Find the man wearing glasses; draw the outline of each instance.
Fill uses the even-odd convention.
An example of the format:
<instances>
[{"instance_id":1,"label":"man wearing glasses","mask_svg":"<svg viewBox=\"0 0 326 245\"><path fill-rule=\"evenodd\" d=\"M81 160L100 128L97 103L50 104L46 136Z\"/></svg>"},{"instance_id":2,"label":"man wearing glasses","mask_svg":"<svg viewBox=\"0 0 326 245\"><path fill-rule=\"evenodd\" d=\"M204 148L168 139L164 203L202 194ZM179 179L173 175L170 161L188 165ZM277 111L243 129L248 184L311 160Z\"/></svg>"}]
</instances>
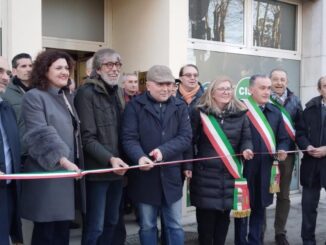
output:
<instances>
[{"instance_id":1,"label":"man wearing glasses","mask_svg":"<svg viewBox=\"0 0 326 245\"><path fill-rule=\"evenodd\" d=\"M119 138L121 118L124 107L124 101L122 89L118 87L118 81L122 64L120 55L115 50L109 49L101 49L94 54L91 77L86 79L84 84L77 92L75 100L75 105L81 121L81 132L85 161L85 165L86 169L95 169L127 167L128 165L120 158L121 154L121 147ZM87 200L86 216L83 229L82 245L111 244L115 227L118 222L119 214L119 207L122 193L123 183L122 175L126 172L120 170L110 174L99 174L87 176L86 180Z\"/></svg>"}]
</instances>

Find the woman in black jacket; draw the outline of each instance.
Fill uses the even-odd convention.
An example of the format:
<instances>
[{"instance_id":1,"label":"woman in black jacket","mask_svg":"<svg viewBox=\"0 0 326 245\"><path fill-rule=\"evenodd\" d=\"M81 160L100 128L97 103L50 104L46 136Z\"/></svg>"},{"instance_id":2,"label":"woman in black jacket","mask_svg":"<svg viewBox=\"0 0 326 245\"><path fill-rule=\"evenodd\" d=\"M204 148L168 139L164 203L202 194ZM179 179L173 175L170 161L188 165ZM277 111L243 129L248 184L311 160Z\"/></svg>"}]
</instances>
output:
<instances>
[{"instance_id":1,"label":"woman in black jacket","mask_svg":"<svg viewBox=\"0 0 326 245\"><path fill-rule=\"evenodd\" d=\"M209 118L219 125L219 129L223 132L233 149L233 153L242 153L243 159L251 159L253 156L250 130L245 108L242 103L235 99L233 95L232 83L229 78L223 77L212 81L199 102L193 116L194 143L197 150L196 154L196 158L221 156L222 154L216 149L216 145L218 146L224 144L226 140L222 143L217 141L214 148L213 138L207 130L208 127L205 118ZM190 188L191 203L196 207L196 215L198 226L199 240L200 244L210 245L211 244L217 245L224 244L226 237L230 220L230 212L233 207L234 195L235 177L231 174L221 157L216 159L204 160L193 165L193 177L191 181ZM239 169L242 177L242 165ZM242 162L238 162L240 166ZM225 155L230 155L226 152Z\"/></svg>"}]
</instances>

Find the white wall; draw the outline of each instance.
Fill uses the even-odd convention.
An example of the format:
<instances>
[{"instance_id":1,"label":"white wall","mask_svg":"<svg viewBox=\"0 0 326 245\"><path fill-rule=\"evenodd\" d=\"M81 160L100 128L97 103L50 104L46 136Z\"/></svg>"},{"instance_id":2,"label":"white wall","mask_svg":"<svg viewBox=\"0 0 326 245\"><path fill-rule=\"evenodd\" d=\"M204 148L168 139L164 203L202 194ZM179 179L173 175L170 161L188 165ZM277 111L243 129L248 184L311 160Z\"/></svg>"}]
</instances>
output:
<instances>
[{"instance_id":1,"label":"white wall","mask_svg":"<svg viewBox=\"0 0 326 245\"><path fill-rule=\"evenodd\" d=\"M187 40L187 21L188 15L187 0L129 0L112 0L112 47L121 53L124 65L123 70L127 71L142 70L140 71L148 70L149 67L156 64L168 65L173 70L175 77L180 67L186 62Z\"/></svg>"},{"instance_id":2,"label":"white wall","mask_svg":"<svg viewBox=\"0 0 326 245\"><path fill-rule=\"evenodd\" d=\"M304 105L309 99L310 99L318 94L317 89L317 80L322 76L326 76L326 1L322 0L318 0L314 1L303 1L303 8L302 49L302 61L301 98Z\"/></svg>"},{"instance_id":3,"label":"white wall","mask_svg":"<svg viewBox=\"0 0 326 245\"><path fill-rule=\"evenodd\" d=\"M24 52L31 54L34 58L42 49L42 39L41 16L41 0L26 1L24 0L7 0L7 10L8 8L7 17L8 15L7 24L8 28L7 31L8 39L7 37L8 42L6 46L7 51L6 54L8 59L11 60L13 56L19 53Z\"/></svg>"}]
</instances>

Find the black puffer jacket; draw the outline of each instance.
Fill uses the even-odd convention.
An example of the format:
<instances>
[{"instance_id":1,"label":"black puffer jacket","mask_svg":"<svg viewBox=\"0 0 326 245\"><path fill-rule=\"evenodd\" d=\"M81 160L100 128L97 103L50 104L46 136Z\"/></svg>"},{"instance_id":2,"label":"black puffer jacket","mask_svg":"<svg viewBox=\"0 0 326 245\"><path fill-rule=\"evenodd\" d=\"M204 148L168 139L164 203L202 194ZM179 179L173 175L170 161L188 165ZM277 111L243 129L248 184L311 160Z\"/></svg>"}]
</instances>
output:
<instances>
[{"instance_id":1,"label":"black puffer jacket","mask_svg":"<svg viewBox=\"0 0 326 245\"><path fill-rule=\"evenodd\" d=\"M193 164L193 177L191 180L190 187L191 203L198 208L220 210L230 210L232 207L233 201L234 179L228 171L221 159L215 159L213 160L201 161ZM244 110L231 113L226 112L215 117L234 148L235 153L240 153L246 149L252 149L251 134L249 126L249 122ZM200 118L200 114L197 110L193 116L194 135L198 150L197 158L217 156L217 154L203 130Z\"/></svg>"}]
</instances>

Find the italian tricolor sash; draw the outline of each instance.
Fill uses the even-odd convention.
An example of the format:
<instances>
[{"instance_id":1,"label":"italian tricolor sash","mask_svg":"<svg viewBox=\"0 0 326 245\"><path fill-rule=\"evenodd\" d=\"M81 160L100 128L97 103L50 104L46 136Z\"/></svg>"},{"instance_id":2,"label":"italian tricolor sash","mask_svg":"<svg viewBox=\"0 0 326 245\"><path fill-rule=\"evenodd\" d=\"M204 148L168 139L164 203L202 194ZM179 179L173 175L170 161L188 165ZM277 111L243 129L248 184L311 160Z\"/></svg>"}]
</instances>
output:
<instances>
[{"instance_id":1,"label":"italian tricolor sash","mask_svg":"<svg viewBox=\"0 0 326 245\"><path fill-rule=\"evenodd\" d=\"M283 105L282 105L272 98L270 98L270 102L273 104L281 111L283 119L285 126L285 128L289 135L292 140L295 141L295 133L294 124L291 117L289 113L284 107Z\"/></svg>"},{"instance_id":2,"label":"italian tricolor sash","mask_svg":"<svg viewBox=\"0 0 326 245\"><path fill-rule=\"evenodd\" d=\"M246 179L242 176L243 167L241 162L235 154L234 150L231 144L217 121L214 116L210 115L200 112L200 115L203 127L203 130L213 147L221 158L222 161L229 172L233 176L235 180L234 194L232 215L236 218L241 218L246 217L250 215L250 211L249 193Z\"/></svg>"},{"instance_id":3,"label":"italian tricolor sash","mask_svg":"<svg viewBox=\"0 0 326 245\"><path fill-rule=\"evenodd\" d=\"M268 121L264 114L261 110L258 105L250 95L248 98L243 100L248 109L247 115L250 120L262 138L271 156L273 156L276 152L276 142L274 133ZM280 183L280 173L278 163L278 161L274 160L271 171L270 188L270 193L276 193L280 191L279 187Z\"/></svg>"}]
</instances>

